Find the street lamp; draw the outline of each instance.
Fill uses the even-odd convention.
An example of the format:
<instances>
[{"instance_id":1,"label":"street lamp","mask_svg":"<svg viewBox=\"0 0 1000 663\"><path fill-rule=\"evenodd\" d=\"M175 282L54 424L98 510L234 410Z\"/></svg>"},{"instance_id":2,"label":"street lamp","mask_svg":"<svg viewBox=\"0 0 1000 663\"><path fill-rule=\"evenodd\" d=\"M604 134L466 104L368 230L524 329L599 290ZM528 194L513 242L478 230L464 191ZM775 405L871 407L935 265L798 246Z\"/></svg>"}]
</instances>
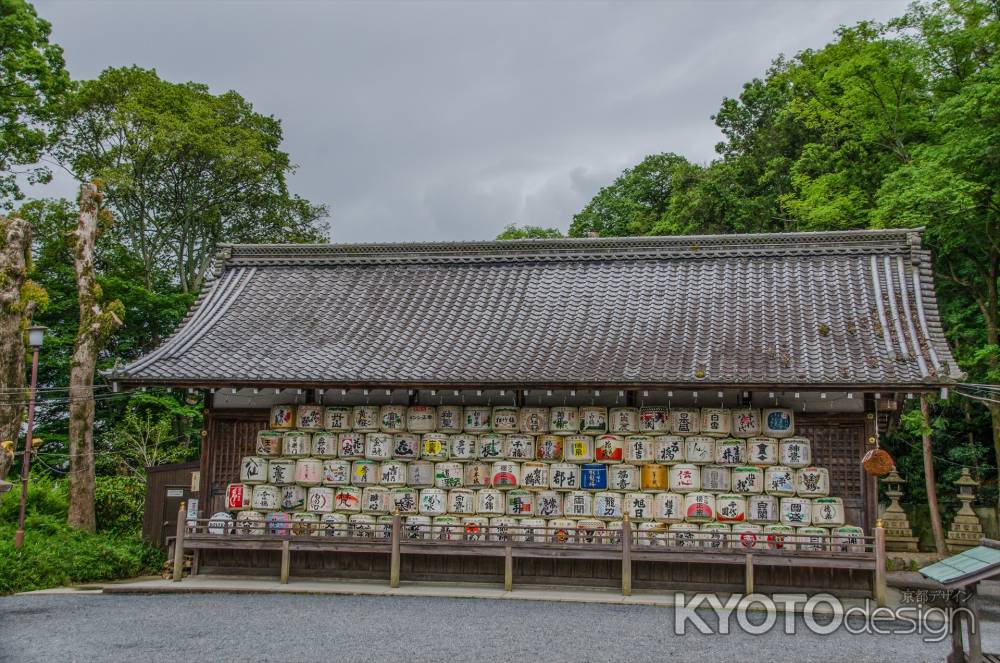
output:
<instances>
[{"instance_id":1,"label":"street lamp","mask_svg":"<svg viewBox=\"0 0 1000 663\"><path fill-rule=\"evenodd\" d=\"M35 405L39 351L42 345L46 327L32 325L28 329L28 341L33 353L30 387L27 431L22 461L21 474L22 481L18 525L15 536L15 549L20 549L23 544L30 464L32 449Z\"/></svg>"}]
</instances>

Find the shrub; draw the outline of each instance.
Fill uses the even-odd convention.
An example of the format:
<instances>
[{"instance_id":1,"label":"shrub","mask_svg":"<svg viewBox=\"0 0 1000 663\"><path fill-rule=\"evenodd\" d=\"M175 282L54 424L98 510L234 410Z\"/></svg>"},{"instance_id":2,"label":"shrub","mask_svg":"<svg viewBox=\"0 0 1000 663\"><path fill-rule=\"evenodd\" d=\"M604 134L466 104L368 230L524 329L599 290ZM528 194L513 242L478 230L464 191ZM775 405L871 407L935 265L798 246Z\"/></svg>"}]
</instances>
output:
<instances>
[{"instance_id":1,"label":"shrub","mask_svg":"<svg viewBox=\"0 0 1000 663\"><path fill-rule=\"evenodd\" d=\"M142 525L144 509L145 483L142 479L132 476L97 477L95 491L95 516L98 530L123 534L139 535Z\"/></svg>"}]
</instances>

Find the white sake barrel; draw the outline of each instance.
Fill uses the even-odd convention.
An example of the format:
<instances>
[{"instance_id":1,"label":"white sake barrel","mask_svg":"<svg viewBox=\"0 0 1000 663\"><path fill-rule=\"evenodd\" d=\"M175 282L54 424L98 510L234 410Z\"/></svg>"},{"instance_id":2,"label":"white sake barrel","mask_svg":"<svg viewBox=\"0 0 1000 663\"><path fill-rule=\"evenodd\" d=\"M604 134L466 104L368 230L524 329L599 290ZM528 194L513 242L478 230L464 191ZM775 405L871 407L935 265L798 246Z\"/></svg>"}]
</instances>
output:
<instances>
[{"instance_id":1,"label":"white sake barrel","mask_svg":"<svg viewBox=\"0 0 1000 663\"><path fill-rule=\"evenodd\" d=\"M700 467L692 464L677 464L669 466L668 475L668 483L670 491L681 494L695 492L701 490L701 471Z\"/></svg>"},{"instance_id":2,"label":"white sake barrel","mask_svg":"<svg viewBox=\"0 0 1000 663\"><path fill-rule=\"evenodd\" d=\"M392 501L392 511L398 510L402 515L417 514L419 503L419 491L415 488L407 486L391 488L390 493Z\"/></svg>"},{"instance_id":3,"label":"white sake barrel","mask_svg":"<svg viewBox=\"0 0 1000 663\"><path fill-rule=\"evenodd\" d=\"M381 432L376 433L370 433L365 436L365 457L370 460L382 461L391 458L393 447L392 434Z\"/></svg>"},{"instance_id":4,"label":"white sake barrel","mask_svg":"<svg viewBox=\"0 0 1000 663\"><path fill-rule=\"evenodd\" d=\"M478 436L468 433L452 434L449 439L449 445L450 457L452 460L463 461L475 460L478 456Z\"/></svg>"},{"instance_id":5,"label":"white sake barrel","mask_svg":"<svg viewBox=\"0 0 1000 663\"><path fill-rule=\"evenodd\" d=\"M654 495L646 495L646 501L640 501L639 496L643 493L631 493L626 496L626 511L633 520L653 519L662 523L678 523L684 520L683 496L676 493L661 492ZM637 517L641 512L642 518Z\"/></svg>"},{"instance_id":6,"label":"white sake barrel","mask_svg":"<svg viewBox=\"0 0 1000 663\"><path fill-rule=\"evenodd\" d=\"M514 433L518 432L518 408L511 406L496 406L492 408L491 417L491 423L492 431L498 433Z\"/></svg>"},{"instance_id":7,"label":"white sake barrel","mask_svg":"<svg viewBox=\"0 0 1000 663\"><path fill-rule=\"evenodd\" d=\"M767 494L782 497L795 495L794 470L786 466L771 466L764 469L764 489Z\"/></svg>"},{"instance_id":8,"label":"white sake barrel","mask_svg":"<svg viewBox=\"0 0 1000 663\"><path fill-rule=\"evenodd\" d=\"M717 519L719 522L738 523L743 523L746 519L746 499L743 495L731 494L720 494L717 498L716 503Z\"/></svg>"},{"instance_id":9,"label":"white sake barrel","mask_svg":"<svg viewBox=\"0 0 1000 663\"><path fill-rule=\"evenodd\" d=\"M309 489L306 501L306 507L308 511L315 513L329 513L333 511L334 507L334 495L335 491L329 487L318 486Z\"/></svg>"},{"instance_id":10,"label":"white sake barrel","mask_svg":"<svg viewBox=\"0 0 1000 663\"><path fill-rule=\"evenodd\" d=\"M536 499L536 515L546 518L558 518L563 516L563 494L553 490L538 492Z\"/></svg>"},{"instance_id":11,"label":"white sake barrel","mask_svg":"<svg viewBox=\"0 0 1000 663\"><path fill-rule=\"evenodd\" d=\"M812 504L811 500L807 498L791 497L781 497L779 507L779 515L781 524L796 526L808 526L812 524Z\"/></svg>"},{"instance_id":12,"label":"white sake barrel","mask_svg":"<svg viewBox=\"0 0 1000 663\"><path fill-rule=\"evenodd\" d=\"M747 516L748 521L761 524L776 523L780 520L778 497L771 495L753 495L748 497Z\"/></svg>"},{"instance_id":13,"label":"white sake barrel","mask_svg":"<svg viewBox=\"0 0 1000 663\"><path fill-rule=\"evenodd\" d=\"M490 407L478 406L466 406L463 411L463 431L475 434L486 433L490 431L491 427L491 418L492 412Z\"/></svg>"},{"instance_id":14,"label":"white sake barrel","mask_svg":"<svg viewBox=\"0 0 1000 663\"><path fill-rule=\"evenodd\" d=\"M617 520L623 518L624 500L624 495L618 492L602 491L594 494L593 507L593 513L594 517L606 520Z\"/></svg>"},{"instance_id":15,"label":"white sake barrel","mask_svg":"<svg viewBox=\"0 0 1000 663\"><path fill-rule=\"evenodd\" d=\"M842 526L834 529L830 532L833 536L833 543L836 549L842 552L865 552L865 543L863 537L864 533L862 528L854 526Z\"/></svg>"},{"instance_id":16,"label":"white sake barrel","mask_svg":"<svg viewBox=\"0 0 1000 663\"><path fill-rule=\"evenodd\" d=\"M379 430L379 406L373 405L358 405L353 407L352 414L353 430L361 433L376 432Z\"/></svg>"},{"instance_id":17,"label":"white sake barrel","mask_svg":"<svg viewBox=\"0 0 1000 663\"><path fill-rule=\"evenodd\" d=\"M521 461L526 460L533 460L535 456L534 449L534 437L526 434L515 433L506 436L505 447L505 455L508 459Z\"/></svg>"},{"instance_id":18,"label":"white sake barrel","mask_svg":"<svg viewBox=\"0 0 1000 663\"><path fill-rule=\"evenodd\" d=\"M534 494L528 491L519 489L506 491L506 516L531 517L535 515L535 501Z\"/></svg>"},{"instance_id":19,"label":"white sake barrel","mask_svg":"<svg viewBox=\"0 0 1000 663\"><path fill-rule=\"evenodd\" d=\"M323 459L336 457L338 452L339 444L338 434L324 431L315 433L312 436L311 456Z\"/></svg>"},{"instance_id":20,"label":"white sake barrel","mask_svg":"<svg viewBox=\"0 0 1000 663\"><path fill-rule=\"evenodd\" d=\"M580 425L578 408L571 406L555 406L550 409L549 422L550 433L557 435L571 435L579 433Z\"/></svg>"},{"instance_id":21,"label":"white sake barrel","mask_svg":"<svg viewBox=\"0 0 1000 663\"><path fill-rule=\"evenodd\" d=\"M348 526L349 536L360 538L375 538L377 522L376 516L365 514L355 514L348 517Z\"/></svg>"},{"instance_id":22,"label":"white sake barrel","mask_svg":"<svg viewBox=\"0 0 1000 663\"><path fill-rule=\"evenodd\" d=\"M520 409L519 416L519 431L526 434L539 435L549 433L549 409L538 407L526 407Z\"/></svg>"},{"instance_id":23,"label":"white sake barrel","mask_svg":"<svg viewBox=\"0 0 1000 663\"><path fill-rule=\"evenodd\" d=\"M482 541L486 540L489 529L489 519L484 517L476 516L467 516L462 518L463 536L464 540L469 541Z\"/></svg>"},{"instance_id":24,"label":"white sake barrel","mask_svg":"<svg viewBox=\"0 0 1000 663\"><path fill-rule=\"evenodd\" d=\"M828 497L818 497L812 500L812 525L820 527L839 527L845 525L845 513L842 498L838 497Z\"/></svg>"},{"instance_id":25,"label":"white sake barrel","mask_svg":"<svg viewBox=\"0 0 1000 663\"><path fill-rule=\"evenodd\" d=\"M255 452L256 456L265 457L276 457L281 455L283 435L280 431L273 431L264 429L257 432Z\"/></svg>"},{"instance_id":26,"label":"white sake barrel","mask_svg":"<svg viewBox=\"0 0 1000 663\"><path fill-rule=\"evenodd\" d=\"M226 509L229 511L240 511L252 509L252 486L241 483L232 483L227 485L226 492Z\"/></svg>"},{"instance_id":27,"label":"white sake barrel","mask_svg":"<svg viewBox=\"0 0 1000 663\"><path fill-rule=\"evenodd\" d=\"M715 520L716 512L716 498L712 493L699 492L685 494L684 498L685 520L689 522L698 523L711 521Z\"/></svg>"},{"instance_id":28,"label":"white sake barrel","mask_svg":"<svg viewBox=\"0 0 1000 663\"><path fill-rule=\"evenodd\" d=\"M352 408L348 406L329 406L324 409L324 429L333 432L348 432L352 430L353 417L352 416Z\"/></svg>"},{"instance_id":29,"label":"white sake barrel","mask_svg":"<svg viewBox=\"0 0 1000 663\"><path fill-rule=\"evenodd\" d=\"M608 487L612 490L624 492L636 492L641 490L640 471L639 467L632 465L621 464L609 466L608 481Z\"/></svg>"},{"instance_id":30,"label":"white sake barrel","mask_svg":"<svg viewBox=\"0 0 1000 663\"><path fill-rule=\"evenodd\" d=\"M605 543L605 537L606 525L602 520L594 519L582 519L577 521L577 527L573 537L574 542L590 544L599 543Z\"/></svg>"},{"instance_id":31,"label":"white sake barrel","mask_svg":"<svg viewBox=\"0 0 1000 663\"><path fill-rule=\"evenodd\" d=\"M638 418L638 428L640 433L652 435L658 435L668 433L670 424L669 413L666 407L654 406L640 408Z\"/></svg>"},{"instance_id":32,"label":"white sake barrel","mask_svg":"<svg viewBox=\"0 0 1000 663\"><path fill-rule=\"evenodd\" d=\"M746 461L746 444L744 440L733 438L717 439L715 459L716 464L732 466L737 465L743 465Z\"/></svg>"},{"instance_id":33,"label":"white sake barrel","mask_svg":"<svg viewBox=\"0 0 1000 663\"><path fill-rule=\"evenodd\" d=\"M397 487L405 485L407 477L407 471L406 464L397 460L384 461L380 466L379 485L390 487Z\"/></svg>"},{"instance_id":34,"label":"white sake barrel","mask_svg":"<svg viewBox=\"0 0 1000 663\"><path fill-rule=\"evenodd\" d=\"M653 437L646 435L628 435L625 440L623 459L625 463L632 464L642 464L654 462L654 448Z\"/></svg>"},{"instance_id":35,"label":"white sake barrel","mask_svg":"<svg viewBox=\"0 0 1000 663\"><path fill-rule=\"evenodd\" d=\"M294 482L295 474L296 461L291 459L271 459L267 465L268 484L281 485L289 484Z\"/></svg>"},{"instance_id":36,"label":"white sake barrel","mask_svg":"<svg viewBox=\"0 0 1000 663\"><path fill-rule=\"evenodd\" d=\"M563 458L566 462L581 463L588 463L593 461L594 455L594 442L592 436L580 435L571 435L566 438L563 449Z\"/></svg>"},{"instance_id":37,"label":"white sake barrel","mask_svg":"<svg viewBox=\"0 0 1000 663\"><path fill-rule=\"evenodd\" d=\"M359 513L361 509L361 505L362 489L352 486L337 486L335 489L335 510L344 513Z\"/></svg>"},{"instance_id":38,"label":"white sake barrel","mask_svg":"<svg viewBox=\"0 0 1000 663\"><path fill-rule=\"evenodd\" d=\"M624 450L625 440L624 436L613 434L605 434L597 437L594 441L594 459L596 462L613 464L622 462L624 458Z\"/></svg>"},{"instance_id":39,"label":"white sake barrel","mask_svg":"<svg viewBox=\"0 0 1000 663\"><path fill-rule=\"evenodd\" d=\"M806 526L796 528L796 549L802 551L812 551L820 552L828 550L828 531L819 527Z\"/></svg>"},{"instance_id":40,"label":"white sake barrel","mask_svg":"<svg viewBox=\"0 0 1000 663\"><path fill-rule=\"evenodd\" d=\"M464 468L460 463L454 462L441 462L435 464L435 487L444 489L461 488L464 484Z\"/></svg>"},{"instance_id":41,"label":"white sake barrel","mask_svg":"<svg viewBox=\"0 0 1000 663\"><path fill-rule=\"evenodd\" d=\"M420 437L412 433L400 433L393 436L393 458L404 460L417 460L420 456Z\"/></svg>"},{"instance_id":42,"label":"white sake barrel","mask_svg":"<svg viewBox=\"0 0 1000 663\"><path fill-rule=\"evenodd\" d=\"M421 440L421 458L430 461L441 461L448 460L449 456L449 441L448 436L440 433L431 432L423 434Z\"/></svg>"},{"instance_id":43,"label":"white sake barrel","mask_svg":"<svg viewBox=\"0 0 1000 663\"><path fill-rule=\"evenodd\" d=\"M462 521L460 517L447 515L443 515L432 518L432 525L431 538L438 540L449 541L461 540L462 536Z\"/></svg>"},{"instance_id":44,"label":"white sake barrel","mask_svg":"<svg viewBox=\"0 0 1000 663\"><path fill-rule=\"evenodd\" d=\"M609 409L608 426L609 433L623 436L639 432L639 409L632 407L619 407Z\"/></svg>"},{"instance_id":45,"label":"white sake barrel","mask_svg":"<svg viewBox=\"0 0 1000 663\"><path fill-rule=\"evenodd\" d=\"M296 412L297 422L296 427L302 430L307 430L312 431L322 429L324 421L324 411L323 406L319 405L304 404L298 406Z\"/></svg>"},{"instance_id":46,"label":"white sake barrel","mask_svg":"<svg viewBox=\"0 0 1000 663\"><path fill-rule=\"evenodd\" d=\"M303 486L315 486L321 484L323 476L323 460L314 458L301 458L296 461L295 478L296 483Z\"/></svg>"},{"instance_id":47,"label":"white sake barrel","mask_svg":"<svg viewBox=\"0 0 1000 663\"><path fill-rule=\"evenodd\" d=\"M759 468L751 466L739 466L732 469L732 490L734 493L747 495L754 494L762 494L764 486L764 472Z\"/></svg>"},{"instance_id":48,"label":"white sake barrel","mask_svg":"<svg viewBox=\"0 0 1000 663\"><path fill-rule=\"evenodd\" d=\"M345 514L337 513L325 513L320 516L319 536L338 537L342 537L347 536L348 524L348 518Z\"/></svg>"},{"instance_id":49,"label":"white sake barrel","mask_svg":"<svg viewBox=\"0 0 1000 663\"><path fill-rule=\"evenodd\" d=\"M661 522L640 522L637 526L638 545L643 546L666 546L667 526Z\"/></svg>"},{"instance_id":50,"label":"white sake barrel","mask_svg":"<svg viewBox=\"0 0 1000 663\"><path fill-rule=\"evenodd\" d=\"M712 492L730 492L732 484L731 468L715 465L707 465L701 466L702 490Z\"/></svg>"},{"instance_id":51,"label":"white sake barrel","mask_svg":"<svg viewBox=\"0 0 1000 663\"><path fill-rule=\"evenodd\" d=\"M426 433L433 432L437 429L437 412L435 406L418 405L407 407L406 414L406 430L412 433L422 434Z\"/></svg>"},{"instance_id":52,"label":"white sake barrel","mask_svg":"<svg viewBox=\"0 0 1000 663\"><path fill-rule=\"evenodd\" d=\"M732 533L735 540L734 546L743 549L763 549L765 545L763 533L763 529L760 525L749 523L737 523L732 526Z\"/></svg>"},{"instance_id":53,"label":"white sake barrel","mask_svg":"<svg viewBox=\"0 0 1000 663\"><path fill-rule=\"evenodd\" d=\"M688 548L698 547L699 543L699 539L698 535L700 528L698 524L690 523L675 523L668 526L668 545L673 547Z\"/></svg>"},{"instance_id":54,"label":"white sake barrel","mask_svg":"<svg viewBox=\"0 0 1000 663\"><path fill-rule=\"evenodd\" d=\"M419 460L407 464L407 485L418 488L430 487L434 485L434 464L429 461Z\"/></svg>"},{"instance_id":55,"label":"white sake barrel","mask_svg":"<svg viewBox=\"0 0 1000 663\"><path fill-rule=\"evenodd\" d=\"M711 522L701 524L699 532L702 547L712 549L719 549L729 547L728 535L732 532L730 526L724 523Z\"/></svg>"},{"instance_id":56,"label":"white sake barrel","mask_svg":"<svg viewBox=\"0 0 1000 663\"><path fill-rule=\"evenodd\" d=\"M490 534L488 538L492 541L503 542L508 542L514 540L518 531L518 519L513 517L503 516L499 517L490 518L489 523Z\"/></svg>"},{"instance_id":57,"label":"white sake barrel","mask_svg":"<svg viewBox=\"0 0 1000 663\"><path fill-rule=\"evenodd\" d=\"M207 531L209 534L226 536L232 534L234 530L234 519L229 513L223 512L217 512L210 517L207 524Z\"/></svg>"},{"instance_id":58,"label":"white sake barrel","mask_svg":"<svg viewBox=\"0 0 1000 663\"><path fill-rule=\"evenodd\" d=\"M696 435L700 434L700 410L691 408L682 408L670 410L670 431L675 434L683 436Z\"/></svg>"},{"instance_id":59,"label":"white sake barrel","mask_svg":"<svg viewBox=\"0 0 1000 663\"><path fill-rule=\"evenodd\" d=\"M250 485L264 483L268 478L268 460L263 457L257 456L246 456L241 459L240 470L240 482Z\"/></svg>"},{"instance_id":60,"label":"white sake barrel","mask_svg":"<svg viewBox=\"0 0 1000 663\"><path fill-rule=\"evenodd\" d=\"M581 476L582 470L580 465L564 463L553 463L550 467L549 485L552 489L562 491L579 489L581 485Z\"/></svg>"},{"instance_id":61,"label":"white sake barrel","mask_svg":"<svg viewBox=\"0 0 1000 663\"><path fill-rule=\"evenodd\" d=\"M571 537L575 530L577 521L565 518L548 520L548 539L554 543L565 543L569 542Z\"/></svg>"},{"instance_id":62,"label":"white sake barrel","mask_svg":"<svg viewBox=\"0 0 1000 663\"><path fill-rule=\"evenodd\" d=\"M702 435L714 437L729 437L731 433L731 410L724 408L718 408L706 407L701 409L701 413L700 426Z\"/></svg>"},{"instance_id":63,"label":"white sake barrel","mask_svg":"<svg viewBox=\"0 0 1000 663\"><path fill-rule=\"evenodd\" d=\"M477 509L476 500L476 493L472 490L461 488L457 488L448 491L447 503L449 513L459 515L471 515L475 514Z\"/></svg>"},{"instance_id":64,"label":"white sake barrel","mask_svg":"<svg viewBox=\"0 0 1000 663\"><path fill-rule=\"evenodd\" d=\"M572 518L593 517L593 494L581 491L571 491L565 495L563 502L563 512L566 517Z\"/></svg>"},{"instance_id":65,"label":"white sake barrel","mask_svg":"<svg viewBox=\"0 0 1000 663\"><path fill-rule=\"evenodd\" d=\"M796 494L802 497L821 497L828 496L830 490L829 473L826 468L816 467L806 467L796 471L795 478Z\"/></svg>"},{"instance_id":66,"label":"white sake barrel","mask_svg":"<svg viewBox=\"0 0 1000 663\"><path fill-rule=\"evenodd\" d=\"M544 461L562 461L563 442L564 438L560 436L550 435L538 435L535 441L536 459Z\"/></svg>"},{"instance_id":67,"label":"white sake barrel","mask_svg":"<svg viewBox=\"0 0 1000 663\"><path fill-rule=\"evenodd\" d=\"M442 432L448 434L455 434L463 432L463 410L462 406L454 405L441 405L437 407L438 423L438 432Z\"/></svg>"},{"instance_id":68,"label":"white sake barrel","mask_svg":"<svg viewBox=\"0 0 1000 663\"><path fill-rule=\"evenodd\" d=\"M423 515L434 516L444 515L447 509L447 494L445 490L434 488L427 488L420 491L419 496L419 513Z\"/></svg>"},{"instance_id":69,"label":"white sake barrel","mask_svg":"<svg viewBox=\"0 0 1000 663\"><path fill-rule=\"evenodd\" d=\"M478 457L482 460L488 460L490 461L504 458L505 454L506 438L504 435L495 433L485 433L479 436L478 445Z\"/></svg>"},{"instance_id":70,"label":"white sake barrel","mask_svg":"<svg viewBox=\"0 0 1000 663\"><path fill-rule=\"evenodd\" d=\"M279 487L280 499L280 509L283 511L300 511L305 509L306 490L303 486L295 485L287 485Z\"/></svg>"},{"instance_id":71,"label":"white sake barrel","mask_svg":"<svg viewBox=\"0 0 1000 663\"><path fill-rule=\"evenodd\" d=\"M518 487L520 483L520 466L516 462L504 460L493 462L491 472L491 483L493 487L500 490L504 490Z\"/></svg>"},{"instance_id":72,"label":"white sake barrel","mask_svg":"<svg viewBox=\"0 0 1000 663\"><path fill-rule=\"evenodd\" d=\"M464 464L465 487L472 489L479 489L491 486L491 469L488 463L477 461L473 461Z\"/></svg>"},{"instance_id":73,"label":"white sake barrel","mask_svg":"<svg viewBox=\"0 0 1000 663\"><path fill-rule=\"evenodd\" d=\"M265 517L263 513L256 511L242 511L236 515L236 534L246 536L259 536L264 534L264 529Z\"/></svg>"},{"instance_id":74,"label":"white sake barrel","mask_svg":"<svg viewBox=\"0 0 1000 663\"><path fill-rule=\"evenodd\" d=\"M377 485L380 473L380 466L378 462L367 460L357 460L352 462L352 471L351 484L357 486L363 486Z\"/></svg>"},{"instance_id":75,"label":"white sake barrel","mask_svg":"<svg viewBox=\"0 0 1000 663\"><path fill-rule=\"evenodd\" d=\"M770 466L778 463L778 443L777 439L768 437L755 437L747 440L747 453L748 463L758 466Z\"/></svg>"},{"instance_id":76,"label":"white sake barrel","mask_svg":"<svg viewBox=\"0 0 1000 663\"><path fill-rule=\"evenodd\" d=\"M281 492L279 486L268 484L255 485L252 496L252 506L254 511L266 512L275 511L279 509L281 505Z\"/></svg>"},{"instance_id":77,"label":"white sake barrel","mask_svg":"<svg viewBox=\"0 0 1000 663\"><path fill-rule=\"evenodd\" d=\"M654 458L654 462L665 464L671 464L685 462L685 445L684 438L676 435L659 435L653 438Z\"/></svg>"},{"instance_id":78,"label":"white sake barrel","mask_svg":"<svg viewBox=\"0 0 1000 663\"><path fill-rule=\"evenodd\" d=\"M513 537L513 541L524 542L535 542L540 543L546 541L546 531L547 521L543 518L524 518L519 521Z\"/></svg>"},{"instance_id":79,"label":"white sake barrel","mask_svg":"<svg viewBox=\"0 0 1000 663\"><path fill-rule=\"evenodd\" d=\"M365 449L365 435L361 433L351 432L339 433L338 444L338 456L343 459L352 460L360 459L364 457Z\"/></svg>"},{"instance_id":80,"label":"white sake barrel","mask_svg":"<svg viewBox=\"0 0 1000 663\"><path fill-rule=\"evenodd\" d=\"M272 429L285 430L293 428L295 423L295 406L291 404L283 404L272 406L270 414L270 422L269 427Z\"/></svg>"},{"instance_id":81,"label":"white sake barrel","mask_svg":"<svg viewBox=\"0 0 1000 663\"><path fill-rule=\"evenodd\" d=\"M715 458L716 442L715 438L704 436L690 436L685 439L685 459L687 463L702 464L709 464L714 463Z\"/></svg>"},{"instance_id":82,"label":"white sake barrel","mask_svg":"<svg viewBox=\"0 0 1000 663\"><path fill-rule=\"evenodd\" d=\"M416 515L411 515L406 518L403 524L403 530L402 534L406 539L415 540L428 539L430 535L432 518L428 516Z\"/></svg>"},{"instance_id":83,"label":"white sake barrel","mask_svg":"<svg viewBox=\"0 0 1000 663\"><path fill-rule=\"evenodd\" d=\"M735 408L732 410L731 425L731 433L733 437L740 438L749 438L761 435L761 425L760 410L753 408L745 408Z\"/></svg>"},{"instance_id":84,"label":"white sake barrel","mask_svg":"<svg viewBox=\"0 0 1000 663\"><path fill-rule=\"evenodd\" d=\"M777 438L784 438L794 435L795 427L794 413L791 409L783 408L769 408L762 411L762 432L766 436Z\"/></svg>"},{"instance_id":85,"label":"white sake barrel","mask_svg":"<svg viewBox=\"0 0 1000 663\"><path fill-rule=\"evenodd\" d=\"M521 468L521 484L523 488L530 490L543 490L549 488L549 472L550 464L546 463L532 461L522 463Z\"/></svg>"},{"instance_id":86,"label":"white sake barrel","mask_svg":"<svg viewBox=\"0 0 1000 663\"><path fill-rule=\"evenodd\" d=\"M606 521L605 540L606 543L612 545L621 545L622 541L623 520L614 520L612 521ZM634 543L636 534L633 528L633 541Z\"/></svg>"},{"instance_id":87,"label":"white sake barrel","mask_svg":"<svg viewBox=\"0 0 1000 663\"><path fill-rule=\"evenodd\" d=\"M403 405L398 405L390 404L381 406L379 412L380 430L384 433L394 434L405 432L407 423L406 414L407 408Z\"/></svg>"},{"instance_id":88,"label":"white sake barrel","mask_svg":"<svg viewBox=\"0 0 1000 663\"><path fill-rule=\"evenodd\" d=\"M285 535L291 531L291 514L280 512L270 512L265 515L265 526L267 535L277 535L281 536Z\"/></svg>"},{"instance_id":89,"label":"white sake barrel","mask_svg":"<svg viewBox=\"0 0 1000 663\"><path fill-rule=\"evenodd\" d=\"M668 480L668 466L651 464L640 465L640 487L643 492L660 492L668 490L669 485Z\"/></svg>"},{"instance_id":90,"label":"white sake barrel","mask_svg":"<svg viewBox=\"0 0 1000 663\"><path fill-rule=\"evenodd\" d=\"M811 443L807 438L799 437L791 437L780 440L779 448L779 459L782 465L797 468L806 467L812 464Z\"/></svg>"},{"instance_id":91,"label":"white sake barrel","mask_svg":"<svg viewBox=\"0 0 1000 663\"><path fill-rule=\"evenodd\" d=\"M284 434L282 445L282 456L289 458L298 458L307 456L311 449L311 438L310 434L302 431L289 431Z\"/></svg>"},{"instance_id":92,"label":"white sake barrel","mask_svg":"<svg viewBox=\"0 0 1000 663\"><path fill-rule=\"evenodd\" d=\"M483 515L503 515L505 512L505 502L502 493L498 490L490 488L485 488L476 492L476 513Z\"/></svg>"},{"instance_id":93,"label":"white sake barrel","mask_svg":"<svg viewBox=\"0 0 1000 663\"><path fill-rule=\"evenodd\" d=\"M375 538L379 538L388 540L392 538L392 533L394 517L389 515L379 515L376 519Z\"/></svg>"},{"instance_id":94,"label":"white sake barrel","mask_svg":"<svg viewBox=\"0 0 1000 663\"><path fill-rule=\"evenodd\" d=\"M350 474L351 466L350 461L335 459L328 459L323 462L323 477L322 484L332 486L348 485L350 482Z\"/></svg>"},{"instance_id":95,"label":"white sake barrel","mask_svg":"<svg viewBox=\"0 0 1000 663\"><path fill-rule=\"evenodd\" d=\"M767 548L775 550L795 550L795 528L787 525L777 524L770 524L763 527L763 532Z\"/></svg>"},{"instance_id":96,"label":"white sake barrel","mask_svg":"<svg viewBox=\"0 0 1000 663\"><path fill-rule=\"evenodd\" d=\"M579 408L580 428L580 432L589 435L600 435L607 432L608 420L608 409L602 406L583 406Z\"/></svg>"}]
</instances>

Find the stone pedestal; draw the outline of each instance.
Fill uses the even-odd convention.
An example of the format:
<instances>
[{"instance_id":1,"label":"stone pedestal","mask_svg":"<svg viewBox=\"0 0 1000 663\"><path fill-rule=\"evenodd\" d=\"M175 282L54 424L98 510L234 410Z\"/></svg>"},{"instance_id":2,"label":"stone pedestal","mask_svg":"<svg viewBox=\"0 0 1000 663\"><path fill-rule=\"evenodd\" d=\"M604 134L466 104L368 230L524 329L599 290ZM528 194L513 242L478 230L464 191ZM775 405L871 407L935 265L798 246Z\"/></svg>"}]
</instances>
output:
<instances>
[{"instance_id":1,"label":"stone pedestal","mask_svg":"<svg viewBox=\"0 0 1000 663\"><path fill-rule=\"evenodd\" d=\"M903 494L900 486L906 482L898 473L894 467L891 472L881 480L886 486L885 495L890 498L890 503L882 515L882 522L886 532L886 550L893 552L918 552L918 538L913 536L912 530L905 512L898 501Z\"/></svg>"},{"instance_id":2,"label":"stone pedestal","mask_svg":"<svg viewBox=\"0 0 1000 663\"><path fill-rule=\"evenodd\" d=\"M950 552L954 554L967 550L978 545L983 536L983 529L978 517L972 509L971 504L975 497L974 490L980 483L971 478L968 468L963 468L961 477L955 482L959 489L958 499L962 501L962 505L952 521L951 526L947 534L946 542Z\"/></svg>"}]
</instances>

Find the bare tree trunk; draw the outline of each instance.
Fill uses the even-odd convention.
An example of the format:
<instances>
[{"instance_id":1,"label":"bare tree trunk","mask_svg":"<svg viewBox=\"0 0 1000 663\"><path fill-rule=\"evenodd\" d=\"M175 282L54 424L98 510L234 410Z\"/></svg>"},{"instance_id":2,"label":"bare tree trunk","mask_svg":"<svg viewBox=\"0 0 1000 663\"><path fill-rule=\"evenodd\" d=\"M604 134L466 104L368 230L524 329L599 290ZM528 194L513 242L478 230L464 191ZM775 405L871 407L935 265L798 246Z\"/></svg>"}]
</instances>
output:
<instances>
[{"instance_id":1,"label":"bare tree trunk","mask_svg":"<svg viewBox=\"0 0 1000 663\"><path fill-rule=\"evenodd\" d=\"M31 236L29 222L17 217L0 218L0 442L7 440L16 442L19 436L24 416L24 405L27 395L24 382L25 360L24 329L34 307L34 301L25 301L24 292L29 264Z\"/></svg>"},{"instance_id":2,"label":"bare tree trunk","mask_svg":"<svg viewBox=\"0 0 1000 663\"><path fill-rule=\"evenodd\" d=\"M121 326L122 304L117 300L105 306L94 272L93 259L96 242L105 226L110 224L110 214L100 206L102 197L95 184L88 183L81 186L78 224L71 237L78 294L80 321L71 360L69 398L70 499L68 521L72 527L92 532L96 529L94 501L95 489L95 476L93 434L94 413L93 384L98 354L112 333Z\"/></svg>"},{"instance_id":3,"label":"bare tree trunk","mask_svg":"<svg viewBox=\"0 0 1000 663\"><path fill-rule=\"evenodd\" d=\"M923 459L926 487L932 530L937 553L942 556L946 556L948 552L945 539L936 492L936 481L933 463L928 401L926 395L920 395L920 406L923 423L922 430L922 437Z\"/></svg>"}]
</instances>

